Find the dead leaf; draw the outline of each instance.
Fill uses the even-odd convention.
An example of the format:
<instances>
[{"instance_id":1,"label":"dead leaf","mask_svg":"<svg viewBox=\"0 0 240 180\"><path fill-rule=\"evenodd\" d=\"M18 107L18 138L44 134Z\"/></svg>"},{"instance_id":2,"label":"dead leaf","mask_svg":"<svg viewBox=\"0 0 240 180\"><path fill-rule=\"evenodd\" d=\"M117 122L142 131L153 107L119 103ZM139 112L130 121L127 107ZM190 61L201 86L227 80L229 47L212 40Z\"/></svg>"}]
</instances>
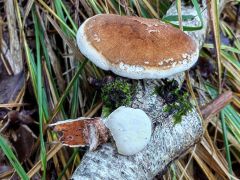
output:
<instances>
[{"instance_id":1,"label":"dead leaf","mask_svg":"<svg viewBox=\"0 0 240 180\"><path fill-rule=\"evenodd\" d=\"M10 101L15 99L19 92L22 88L24 84L24 73L22 72L14 76L2 75L0 77L0 103L6 103L10 102Z\"/></svg>"},{"instance_id":2,"label":"dead leaf","mask_svg":"<svg viewBox=\"0 0 240 180\"><path fill-rule=\"evenodd\" d=\"M14 134L14 138L12 137L11 141L17 153L19 161L22 162L23 162L28 158L30 157L33 147L34 143L34 139L33 134L29 128L25 125L20 125L18 129L16 130ZM13 134L12 135L13 137Z\"/></svg>"},{"instance_id":3,"label":"dead leaf","mask_svg":"<svg viewBox=\"0 0 240 180\"><path fill-rule=\"evenodd\" d=\"M2 174L8 171L12 170L11 166L6 165L4 164L0 164L0 174Z\"/></svg>"},{"instance_id":4,"label":"dead leaf","mask_svg":"<svg viewBox=\"0 0 240 180\"><path fill-rule=\"evenodd\" d=\"M198 61L197 66L198 66L202 77L205 78L209 78L209 76L213 73L211 72L215 72L215 69L213 64L212 64L210 60L202 57L200 57Z\"/></svg>"},{"instance_id":5,"label":"dead leaf","mask_svg":"<svg viewBox=\"0 0 240 180\"><path fill-rule=\"evenodd\" d=\"M32 113L33 112L23 110L23 111L20 112L12 110L13 111L8 112L8 119L9 119L11 123L16 123L27 124L31 124L35 122L33 118L31 117Z\"/></svg>"}]
</instances>

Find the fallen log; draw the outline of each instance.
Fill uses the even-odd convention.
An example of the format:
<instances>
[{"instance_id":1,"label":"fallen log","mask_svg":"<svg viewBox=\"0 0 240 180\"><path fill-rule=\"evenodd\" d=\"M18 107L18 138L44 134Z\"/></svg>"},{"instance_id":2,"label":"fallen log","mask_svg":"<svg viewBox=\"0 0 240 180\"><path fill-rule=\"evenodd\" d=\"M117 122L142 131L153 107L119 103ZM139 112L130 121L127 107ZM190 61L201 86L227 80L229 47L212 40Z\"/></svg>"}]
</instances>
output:
<instances>
[{"instance_id":1,"label":"fallen log","mask_svg":"<svg viewBox=\"0 0 240 180\"><path fill-rule=\"evenodd\" d=\"M153 81L147 81L145 88L139 82L137 92L132 104L132 107L142 109L155 123L154 130L150 142L144 150L132 156L123 156L117 153L116 147L114 147L112 143L105 144L95 151L86 153L79 166L74 173L72 178L75 179L151 179L159 173L164 171L172 161L179 157L183 153L200 140L203 132L201 120L195 109L194 109L185 116L182 117L182 122L178 124L174 125L172 116L167 116L165 112L163 112L164 100L158 95L153 93L155 89L155 85Z\"/></svg>"},{"instance_id":2,"label":"fallen log","mask_svg":"<svg viewBox=\"0 0 240 180\"><path fill-rule=\"evenodd\" d=\"M195 108L194 108L182 117L182 121L178 124L174 124L173 117L170 113L170 115L163 111L166 102L160 96L155 93L156 81L148 80L143 84L138 81L137 89L130 107L142 109L154 122L153 133L150 142L145 149L135 155L129 156L125 156L118 154L114 143L108 143L101 146L96 150L92 152L87 152L82 159L80 164L75 171L72 178L76 180L83 179L83 180L90 179L152 179L159 173L163 173L171 162L179 157L197 143L202 138L203 131L201 119ZM206 3L204 0L202 8L202 15L204 20L202 29L195 31L186 33L192 37L198 45L199 50L201 49L206 35L208 24L208 16L206 8ZM183 25L192 26L200 25L200 21L193 7L186 7L182 6L182 15L192 15L196 17L191 20L183 22ZM177 15L176 7L174 4L167 13L167 15ZM172 77L180 82L183 82L182 74Z\"/></svg>"}]
</instances>

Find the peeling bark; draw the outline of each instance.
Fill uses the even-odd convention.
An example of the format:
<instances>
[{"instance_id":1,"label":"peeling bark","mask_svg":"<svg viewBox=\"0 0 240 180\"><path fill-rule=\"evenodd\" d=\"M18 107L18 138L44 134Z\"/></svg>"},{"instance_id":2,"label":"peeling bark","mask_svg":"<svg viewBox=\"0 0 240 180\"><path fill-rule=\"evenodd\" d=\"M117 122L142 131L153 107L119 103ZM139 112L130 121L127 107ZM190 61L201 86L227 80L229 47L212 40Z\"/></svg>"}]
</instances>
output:
<instances>
[{"instance_id":1,"label":"peeling bark","mask_svg":"<svg viewBox=\"0 0 240 180\"><path fill-rule=\"evenodd\" d=\"M153 179L159 172L163 173L171 162L175 160L201 139L203 132L201 120L195 108L194 108L186 115L182 117L182 122L174 126L172 116L163 112L164 104L164 100L154 93L157 81L147 80L143 83L145 84L138 83L136 92L131 106L135 108L139 108L146 112L151 118L154 124L152 137L150 142L144 150L132 156L123 156L117 153L116 147L111 143L105 144L95 151L86 153L83 158L80 164L75 171L72 177L73 180L102 179L134 179L132 180ZM203 11L202 12L204 23L203 28L200 30L192 32L185 32L189 35L196 41L200 50L204 42L207 30L208 20L208 16L206 6L202 6ZM192 20L187 22L183 22L183 25L194 26L200 24L200 21L196 14L196 12L193 7L182 7L182 15L193 15L197 17ZM166 14L168 15L177 15L176 5L173 5ZM177 79L180 85L183 80L182 72L181 74L170 78L173 79Z\"/></svg>"}]
</instances>

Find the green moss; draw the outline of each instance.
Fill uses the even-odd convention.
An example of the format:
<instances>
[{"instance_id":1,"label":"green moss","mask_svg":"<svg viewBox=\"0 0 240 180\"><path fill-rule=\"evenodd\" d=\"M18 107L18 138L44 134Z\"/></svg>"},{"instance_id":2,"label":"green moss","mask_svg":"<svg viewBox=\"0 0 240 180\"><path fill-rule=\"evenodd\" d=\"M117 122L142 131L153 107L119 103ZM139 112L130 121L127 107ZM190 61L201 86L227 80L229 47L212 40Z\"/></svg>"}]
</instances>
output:
<instances>
[{"instance_id":1,"label":"green moss","mask_svg":"<svg viewBox=\"0 0 240 180\"><path fill-rule=\"evenodd\" d=\"M104 105L103 109L103 113L102 111L104 117L108 116L112 111L121 106L129 106L131 102L132 98L132 92L133 90L131 84L125 81L126 80L117 79L113 82L111 82L104 85L101 90L101 97Z\"/></svg>"},{"instance_id":2,"label":"green moss","mask_svg":"<svg viewBox=\"0 0 240 180\"><path fill-rule=\"evenodd\" d=\"M165 106L164 111L164 112L168 112L169 114L173 114L174 124L180 123L182 119L182 116L186 115L190 110L191 112L192 107L191 102L190 104L189 99L188 92L184 91L183 89L179 89L178 86L177 82L175 80L171 81L163 80L165 85L157 88L156 91L164 100L167 105Z\"/></svg>"},{"instance_id":3,"label":"green moss","mask_svg":"<svg viewBox=\"0 0 240 180\"><path fill-rule=\"evenodd\" d=\"M113 111L112 108L110 108L104 105L102 109L102 116L105 117L106 117Z\"/></svg>"},{"instance_id":4,"label":"green moss","mask_svg":"<svg viewBox=\"0 0 240 180\"><path fill-rule=\"evenodd\" d=\"M176 101L172 103L167 104L165 108L164 109L165 112L173 113L174 124L180 123L182 119L182 116L186 115L190 110L191 112L192 106L190 102L189 103L188 93L186 92L182 93L184 94L179 93L180 90L178 89L174 92L177 97L178 97Z\"/></svg>"}]
</instances>

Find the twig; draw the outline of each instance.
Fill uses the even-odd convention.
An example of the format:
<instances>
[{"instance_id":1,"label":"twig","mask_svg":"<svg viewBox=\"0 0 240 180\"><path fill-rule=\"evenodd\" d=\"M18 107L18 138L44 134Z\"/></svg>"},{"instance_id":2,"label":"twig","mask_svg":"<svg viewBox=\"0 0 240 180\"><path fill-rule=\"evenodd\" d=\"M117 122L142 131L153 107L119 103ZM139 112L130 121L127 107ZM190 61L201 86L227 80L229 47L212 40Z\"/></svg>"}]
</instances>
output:
<instances>
[{"instance_id":1,"label":"twig","mask_svg":"<svg viewBox=\"0 0 240 180\"><path fill-rule=\"evenodd\" d=\"M233 96L231 91L227 91L217 97L216 99L204 106L200 108L201 112L202 115L205 120L208 120L215 115L220 112L222 108L223 108L232 100Z\"/></svg>"}]
</instances>

